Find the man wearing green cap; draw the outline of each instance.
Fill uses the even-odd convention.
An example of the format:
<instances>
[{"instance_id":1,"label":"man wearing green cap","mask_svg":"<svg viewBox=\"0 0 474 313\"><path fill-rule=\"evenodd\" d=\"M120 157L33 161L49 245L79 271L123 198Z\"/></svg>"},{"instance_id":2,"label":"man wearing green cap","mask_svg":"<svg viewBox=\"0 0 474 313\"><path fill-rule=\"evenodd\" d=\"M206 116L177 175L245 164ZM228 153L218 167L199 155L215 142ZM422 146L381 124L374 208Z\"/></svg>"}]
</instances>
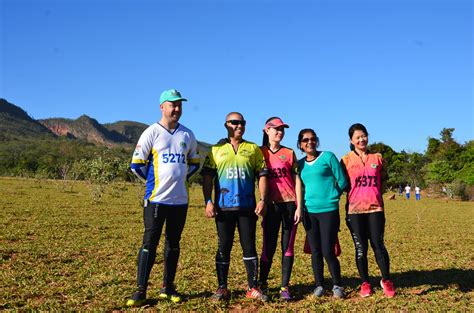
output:
<instances>
[{"instance_id":1,"label":"man wearing green cap","mask_svg":"<svg viewBox=\"0 0 474 313\"><path fill-rule=\"evenodd\" d=\"M146 294L149 276L156 257L156 252L163 226L166 222L165 238L163 284L158 297L177 303L181 301L181 297L176 291L174 282L180 250L179 244L187 213L188 203L187 181L191 175L199 169L199 158L197 152L197 144L193 131L178 123L182 113L182 102L186 101L177 90L171 89L163 92L160 97L160 108L162 115L160 121L151 125L142 133L132 157L131 170L146 186L144 201L144 228L143 243L138 253L137 290L127 302L127 306L139 306L146 303Z\"/></svg>"}]
</instances>

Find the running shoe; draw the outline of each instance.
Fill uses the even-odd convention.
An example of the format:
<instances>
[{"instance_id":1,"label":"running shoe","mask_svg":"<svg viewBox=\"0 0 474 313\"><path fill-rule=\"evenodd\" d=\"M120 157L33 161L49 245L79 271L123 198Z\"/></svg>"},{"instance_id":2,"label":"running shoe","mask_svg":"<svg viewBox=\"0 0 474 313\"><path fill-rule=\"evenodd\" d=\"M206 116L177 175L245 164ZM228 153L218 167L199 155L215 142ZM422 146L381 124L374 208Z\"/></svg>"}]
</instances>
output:
<instances>
[{"instance_id":1,"label":"running shoe","mask_svg":"<svg viewBox=\"0 0 474 313\"><path fill-rule=\"evenodd\" d=\"M361 297L368 297L372 295L372 288L369 282L363 282L361 285L359 294L360 294Z\"/></svg>"},{"instance_id":2,"label":"running shoe","mask_svg":"<svg viewBox=\"0 0 474 313\"><path fill-rule=\"evenodd\" d=\"M248 289L246 293L246 298L252 299L259 300L263 302L267 302L268 300L268 296L263 293L262 292L258 287L253 287L255 288Z\"/></svg>"},{"instance_id":3,"label":"running shoe","mask_svg":"<svg viewBox=\"0 0 474 313\"><path fill-rule=\"evenodd\" d=\"M127 300L126 306L131 307L138 307L143 306L146 302L146 292L144 291L136 291L131 297L131 298Z\"/></svg>"},{"instance_id":4,"label":"running shoe","mask_svg":"<svg viewBox=\"0 0 474 313\"><path fill-rule=\"evenodd\" d=\"M268 294L268 284L267 282L263 282L259 281L258 284L259 287L262 292L262 293L267 294Z\"/></svg>"},{"instance_id":5,"label":"running shoe","mask_svg":"<svg viewBox=\"0 0 474 313\"><path fill-rule=\"evenodd\" d=\"M287 287L281 287L280 292L280 299L286 301L291 301L292 299L292 297L289 291L289 288Z\"/></svg>"},{"instance_id":6,"label":"running shoe","mask_svg":"<svg viewBox=\"0 0 474 313\"><path fill-rule=\"evenodd\" d=\"M322 297L324 293L324 289L323 286L317 286L314 290L313 292L314 296L318 297Z\"/></svg>"},{"instance_id":7,"label":"running shoe","mask_svg":"<svg viewBox=\"0 0 474 313\"><path fill-rule=\"evenodd\" d=\"M169 300L173 302L174 303L178 303L182 301L181 295L178 294L174 286L170 287L164 287L160 289L159 298L165 300Z\"/></svg>"},{"instance_id":8,"label":"running shoe","mask_svg":"<svg viewBox=\"0 0 474 313\"><path fill-rule=\"evenodd\" d=\"M383 289L385 296L389 298L393 298L395 295L396 294L394 285L393 285L392 281L388 280L381 279L380 284Z\"/></svg>"},{"instance_id":9,"label":"running shoe","mask_svg":"<svg viewBox=\"0 0 474 313\"><path fill-rule=\"evenodd\" d=\"M223 287L219 287L213 295L211 296L211 300L216 301L229 301L231 296L230 292L227 288Z\"/></svg>"},{"instance_id":10,"label":"running shoe","mask_svg":"<svg viewBox=\"0 0 474 313\"><path fill-rule=\"evenodd\" d=\"M341 299L345 298L345 295L343 287L336 285L334 285L332 290L333 292L333 297L336 298Z\"/></svg>"}]
</instances>

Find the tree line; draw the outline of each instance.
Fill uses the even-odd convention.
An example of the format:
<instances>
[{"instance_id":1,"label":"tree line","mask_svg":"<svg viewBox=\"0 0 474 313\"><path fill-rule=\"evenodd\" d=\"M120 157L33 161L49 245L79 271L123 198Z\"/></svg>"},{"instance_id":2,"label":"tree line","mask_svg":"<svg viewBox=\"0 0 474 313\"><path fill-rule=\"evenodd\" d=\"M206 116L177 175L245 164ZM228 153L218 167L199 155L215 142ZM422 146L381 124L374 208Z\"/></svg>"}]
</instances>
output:
<instances>
[{"instance_id":1,"label":"tree line","mask_svg":"<svg viewBox=\"0 0 474 313\"><path fill-rule=\"evenodd\" d=\"M453 139L454 128L444 128L440 133L440 138L428 138L428 145L425 153L409 153L405 151L396 152L389 146L382 143L374 143L368 148L373 152L381 152L387 165L388 178L387 187L394 188L408 184L412 186L417 185L422 188L427 188L435 193L439 193L443 192L452 197L458 197L464 199L474 197L471 193L474 185L474 140L470 140L464 144L460 144Z\"/></svg>"},{"instance_id":2,"label":"tree line","mask_svg":"<svg viewBox=\"0 0 474 313\"><path fill-rule=\"evenodd\" d=\"M2 141L0 148L0 176L13 176L58 179L87 180L103 184L115 181L135 181L135 177L131 173L129 169L132 147L124 147L109 148L95 145L82 141L65 138L57 139L43 138L45 139L31 139ZM456 142L453 138L454 128L444 128L440 133L440 138L428 138L426 153L410 153L405 151L397 152L384 143L374 143L369 146L370 151L381 153L386 161L388 176L387 186L394 189L407 184L420 186L438 192L444 190L454 196L462 198L472 198L470 191L474 185L474 139L463 144ZM200 175L195 175L192 182L200 183Z\"/></svg>"}]
</instances>

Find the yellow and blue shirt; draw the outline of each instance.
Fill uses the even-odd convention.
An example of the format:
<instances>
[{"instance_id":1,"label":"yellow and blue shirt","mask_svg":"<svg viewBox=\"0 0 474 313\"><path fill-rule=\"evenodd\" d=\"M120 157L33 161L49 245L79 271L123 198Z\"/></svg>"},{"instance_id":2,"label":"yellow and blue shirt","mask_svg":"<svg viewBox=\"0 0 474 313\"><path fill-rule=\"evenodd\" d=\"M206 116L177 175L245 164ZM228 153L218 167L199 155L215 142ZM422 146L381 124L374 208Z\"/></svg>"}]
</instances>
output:
<instances>
[{"instance_id":1,"label":"yellow and blue shirt","mask_svg":"<svg viewBox=\"0 0 474 313\"><path fill-rule=\"evenodd\" d=\"M228 141L212 146L205 160L201 174L215 176L215 202L220 209L228 211L243 209L252 209L256 207L255 194L255 181L257 177L268 174L265 164L265 160L259 147L254 143L243 140L239 145L238 150L234 151L233 146Z\"/></svg>"}]
</instances>

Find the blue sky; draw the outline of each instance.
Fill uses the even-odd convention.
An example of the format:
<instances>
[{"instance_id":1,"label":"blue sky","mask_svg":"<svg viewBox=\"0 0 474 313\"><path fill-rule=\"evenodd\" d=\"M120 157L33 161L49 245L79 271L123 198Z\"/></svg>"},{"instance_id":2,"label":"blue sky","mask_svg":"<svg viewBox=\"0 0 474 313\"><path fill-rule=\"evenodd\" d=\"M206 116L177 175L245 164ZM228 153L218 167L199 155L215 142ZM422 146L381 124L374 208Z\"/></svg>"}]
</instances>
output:
<instances>
[{"instance_id":1,"label":"blue sky","mask_svg":"<svg viewBox=\"0 0 474 313\"><path fill-rule=\"evenodd\" d=\"M283 143L294 149L298 131L302 128L313 127L320 137L322 150L330 150L340 157L348 150L347 128L353 123L360 122L368 127L371 142L385 142L397 151L424 152L428 137L438 138L442 127L454 127L454 138L461 143L474 139L473 86L473 5L471 0L437 0L257 1L148 1L76 0L50 1L0 0L1 61L0 66L0 96L23 108L34 118L62 117L75 118L87 114L102 123L129 120L150 124L160 119L159 96L163 89L176 88L188 99L181 122L192 129L199 140L212 143L225 136L224 117L229 111L241 111L249 122L245 138L260 143L263 124L269 116L279 116L290 125Z\"/></svg>"}]
</instances>

